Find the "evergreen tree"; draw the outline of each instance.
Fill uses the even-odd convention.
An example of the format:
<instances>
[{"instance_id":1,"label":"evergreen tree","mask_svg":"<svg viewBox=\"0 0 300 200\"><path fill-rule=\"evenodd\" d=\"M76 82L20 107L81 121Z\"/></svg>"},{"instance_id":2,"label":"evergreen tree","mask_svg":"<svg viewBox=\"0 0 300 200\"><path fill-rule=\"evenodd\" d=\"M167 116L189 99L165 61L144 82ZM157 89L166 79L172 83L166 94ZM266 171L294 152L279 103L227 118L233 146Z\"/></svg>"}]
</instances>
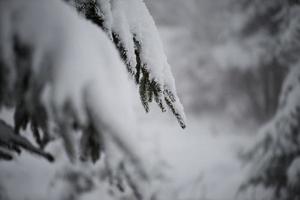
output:
<instances>
[{"instance_id":1,"label":"evergreen tree","mask_svg":"<svg viewBox=\"0 0 300 200\"><path fill-rule=\"evenodd\" d=\"M300 76L299 53L299 43L300 39L299 30L300 20L299 16L300 6L298 1L244 1L241 8L247 13L241 33L247 37L260 36L261 41L263 41L261 48L263 48L266 55L274 62L288 69L288 73L282 86L278 105L275 114L267 124L261 128L258 139L247 153L245 158L250 159L249 168L249 177L241 187L242 192L251 188L263 187L268 195L260 198L265 199L295 200L300 198L299 188L300 168L299 162L300 150L299 138L300 132ZM276 67L276 64L271 67Z\"/></svg>"}]
</instances>

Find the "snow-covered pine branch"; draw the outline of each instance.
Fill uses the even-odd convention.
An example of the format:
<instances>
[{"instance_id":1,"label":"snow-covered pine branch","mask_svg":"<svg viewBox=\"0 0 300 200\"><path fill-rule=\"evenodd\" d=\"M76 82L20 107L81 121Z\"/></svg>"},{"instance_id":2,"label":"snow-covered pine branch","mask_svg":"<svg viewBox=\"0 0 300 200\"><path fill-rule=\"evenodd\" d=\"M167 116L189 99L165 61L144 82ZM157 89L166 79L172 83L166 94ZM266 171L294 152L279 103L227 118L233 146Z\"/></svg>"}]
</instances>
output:
<instances>
[{"instance_id":1,"label":"snow-covered pine branch","mask_svg":"<svg viewBox=\"0 0 300 200\"><path fill-rule=\"evenodd\" d=\"M0 1L0 83L0 97L1 107L17 107L15 116L16 126L14 131L17 137L21 128L25 128L29 120L35 129L43 129L42 133L36 130L35 137L42 149L49 140L56 137L62 138L68 157L75 163L79 159L96 161L104 151L106 163L111 179L125 179L130 187L135 190L137 195L145 197L148 193L147 188L149 177L144 159L143 148L140 148L132 105L130 82L124 64L121 60L118 52L112 42L100 28L78 15L74 9L63 2L58 0L32 0L24 1L13 0L9 1ZM8 143L13 142L15 137L7 137L1 132L0 142L8 138ZM32 147L32 152L42 154L36 151Z\"/></svg>"},{"instance_id":2,"label":"snow-covered pine branch","mask_svg":"<svg viewBox=\"0 0 300 200\"><path fill-rule=\"evenodd\" d=\"M115 44L119 51L120 55L127 67L128 71L139 86L140 99L146 111L149 112L149 103L155 100L164 113L167 105L176 117L181 127L185 129L185 116L182 104L181 104L176 91L175 82L167 59L163 50L163 46L153 19L148 10L145 4L142 0L68 0L70 4L76 7L78 11L88 19L92 21L103 29Z\"/></svg>"}]
</instances>

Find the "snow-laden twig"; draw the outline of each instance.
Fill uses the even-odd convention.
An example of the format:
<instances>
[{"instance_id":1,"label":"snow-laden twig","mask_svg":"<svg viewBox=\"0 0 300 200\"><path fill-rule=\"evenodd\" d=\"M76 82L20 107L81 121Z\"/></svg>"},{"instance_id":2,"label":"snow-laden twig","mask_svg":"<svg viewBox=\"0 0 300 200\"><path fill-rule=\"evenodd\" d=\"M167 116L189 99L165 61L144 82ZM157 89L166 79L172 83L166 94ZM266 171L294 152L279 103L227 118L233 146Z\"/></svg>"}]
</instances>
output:
<instances>
[{"instance_id":1,"label":"snow-laden twig","mask_svg":"<svg viewBox=\"0 0 300 200\"><path fill-rule=\"evenodd\" d=\"M15 152L19 154L21 153L21 148L26 150L29 152L42 157L46 159L51 162L55 161L54 160L54 157L49 153L45 152L42 150L36 147L26 138L22 136L18 135L15 134L12 127L6 123L2 120L0 120L0 147L1 147L9 151L1 150L0 148L0 159L9 160L13 159L13 154L11 153Z\"/></svg>"}]
</instances>

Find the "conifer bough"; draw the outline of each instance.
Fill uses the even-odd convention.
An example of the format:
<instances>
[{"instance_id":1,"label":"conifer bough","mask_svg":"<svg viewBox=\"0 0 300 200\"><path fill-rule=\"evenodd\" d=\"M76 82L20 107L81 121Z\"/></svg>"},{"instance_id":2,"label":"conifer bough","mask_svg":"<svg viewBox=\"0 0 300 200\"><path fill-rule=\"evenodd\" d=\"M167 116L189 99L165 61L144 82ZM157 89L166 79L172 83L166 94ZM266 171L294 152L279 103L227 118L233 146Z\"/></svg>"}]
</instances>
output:
<instances>
[{"instance_id":1,"label":"conifer bough","mask_svg":"<svg viewBox=\"0 0 300 200\"><path fill-rule=\"evenodd\" d=\"M25 1L13 0L0 0L0 108L14 108L14 128L1 119L0 124L0 159L10 160L23 149L36 155L41 156L50 161L54 160L53 156L46 152L46 145L53 140L61 140L67 156L74 164L88 161L96 162L105 154L102 160L106 168L105 175L122 190L120 183L124 180L139 200L150 194L148 185L152 177L148 169L148 155L141 146L141 141L137 130L133 107L133 96L130 81L134 81L139 87L140 98L146 111L149 111L149 103L154 100L164 112L167 104L175 115L183 128L185 127L183 108L176 93L175 82L168 63L154 22L143 1L139 0L130 0L68 1L69 5L61 0L29 0ZM23 135L29 123L36 143L40 147L35 147ZM132 79L128 78L128 71Z\"/></svg>"},{"instance_id":2,"label":"conifer bough","mask_svg":"<svg viewBox=\"0 0 300 200\"><path fill-rule=\"evenodd\" d=\"M175 84L170 67L165 56L159 36L153 20L147 8L142 0L126 0L122 1L118 0L69 0L68 2L76 7L78 11L88 19L102 28L112 40L116 46L122 59L126 66L128 71L132 76L139 88L140 99L146 112L149 112L149 103L152 103L153 98L163 112L166 112L166 104L177 119L182 128L186 128L184 111L176 92ZM118 23L122 23L122 29Z\"/></svg>"}]
</instances>

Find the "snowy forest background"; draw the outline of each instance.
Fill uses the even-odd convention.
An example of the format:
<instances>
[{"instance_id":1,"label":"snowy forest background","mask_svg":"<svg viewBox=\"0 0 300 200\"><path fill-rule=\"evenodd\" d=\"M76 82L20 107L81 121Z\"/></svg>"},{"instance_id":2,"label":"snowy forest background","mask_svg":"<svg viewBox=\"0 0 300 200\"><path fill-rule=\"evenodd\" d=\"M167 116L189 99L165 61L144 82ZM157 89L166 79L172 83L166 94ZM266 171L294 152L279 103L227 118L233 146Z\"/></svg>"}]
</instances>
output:
<instances>
[{"instance_id":1,"label":"snowy forest background","mask_svg":"<svg viewBox=\"0 0 300 200\"><path fill-rule=\"evenodd\" d=\"M300 68L298 62L299 45L300 5L298 1L269 0L262 2L258 0L144 0L157 26L176 83L177 93L184 107L187 118L185 130L180 128L171 113L161 113L159 107L151 104L149 113L145 114L145 110L139 101L134 102L139 138L139 147L146 150L145 159L150 163L151 173L155 174L155 181L147 190L156 194L151 200L231 200L235 199L246 200L272 199L293 200L299 199L300 175ZM115 199L134 200L138 195L133 195L134 191L129 182L129 189L124 191L105 179L94 180L97 176L104 177L101 162L87 163L77 168L70 164L60 142L54 142L46 147L47 152L51 152L56 159L53 164L24 150L20 156L14 156L14 160L9 162L0 160L0 200L44 200L60 199L73 200ZM13 112L9 109L2 109L0 117L8 123L13 124ZM26 132L32 131L28 127Z\"/></svg>"}]
</instances>

